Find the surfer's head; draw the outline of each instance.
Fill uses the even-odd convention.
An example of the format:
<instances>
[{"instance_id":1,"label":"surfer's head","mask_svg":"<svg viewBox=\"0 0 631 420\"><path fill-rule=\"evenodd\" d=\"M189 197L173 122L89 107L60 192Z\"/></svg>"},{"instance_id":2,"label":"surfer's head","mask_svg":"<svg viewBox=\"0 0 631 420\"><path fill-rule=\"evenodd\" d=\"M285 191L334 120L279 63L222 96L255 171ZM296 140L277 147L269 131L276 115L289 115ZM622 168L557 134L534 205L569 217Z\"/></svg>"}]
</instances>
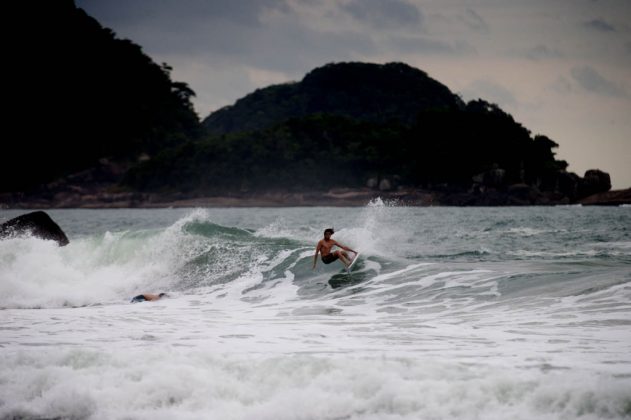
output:
<instances>
[{"instance_id":1,"label":"surfer's head","mask_svg":"<svg viewBox=\"0 0 631 420\"><path fill-rule=\"evenodd\" d=\"M161 298L165 296L167 296L167 294L165 293L160 293L159 296Z\"/></svg>"},{"instance_id":2,"label":"surfer's head","mask_svg":"<svg viewBox=\"0 0 631 420\"><path fill-rule=\"evenodd\" d=\"M334 233L334 229L332 228L328 228L324 230L324 236L327 236L328 233L328 236L332 235Z\"/></svg>"}]
</instances>

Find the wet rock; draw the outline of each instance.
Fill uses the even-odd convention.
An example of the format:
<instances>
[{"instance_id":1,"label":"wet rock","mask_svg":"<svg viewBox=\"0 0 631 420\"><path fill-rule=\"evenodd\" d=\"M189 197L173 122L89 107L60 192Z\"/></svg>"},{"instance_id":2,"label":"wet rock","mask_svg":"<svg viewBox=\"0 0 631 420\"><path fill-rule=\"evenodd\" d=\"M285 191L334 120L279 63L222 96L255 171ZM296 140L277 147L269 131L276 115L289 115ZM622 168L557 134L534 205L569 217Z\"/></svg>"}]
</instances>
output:
<instances>
[{"instance_id":1,"label":"wet rock","mask_svg":"<svg viewBox=\"0 0 631 420\"><path fill-rule=\"evenodd\" d=\"M70 242L62 229L52 220L48 214L42 211L35 211L37 212L28 213L8 221L0 225L0 238L23 235L24 234L31 234L42 239L56 241L61 247L66 245Z\"/></svg>"}]
</instances>

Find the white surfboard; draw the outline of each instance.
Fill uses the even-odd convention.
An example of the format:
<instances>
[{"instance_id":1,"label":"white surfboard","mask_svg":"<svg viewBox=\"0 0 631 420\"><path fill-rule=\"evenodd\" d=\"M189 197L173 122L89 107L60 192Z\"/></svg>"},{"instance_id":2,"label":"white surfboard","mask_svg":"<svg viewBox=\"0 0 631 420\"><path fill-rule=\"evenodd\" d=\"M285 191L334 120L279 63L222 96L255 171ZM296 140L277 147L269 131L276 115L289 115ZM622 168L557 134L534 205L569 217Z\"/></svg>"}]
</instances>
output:
<instances>
[{"instance_id":1,"label":"white surfboard","mask_svg":"<svg viewBox=\"0 0 631 420\"><path fill-rule=\"evenodd\" d=\"M351 272L350 271L353 266L358 259L358 258L360 255L359 251L358 253L355 254L355 256L347 268L347 271Z\"/></svg>"}]
</instances>

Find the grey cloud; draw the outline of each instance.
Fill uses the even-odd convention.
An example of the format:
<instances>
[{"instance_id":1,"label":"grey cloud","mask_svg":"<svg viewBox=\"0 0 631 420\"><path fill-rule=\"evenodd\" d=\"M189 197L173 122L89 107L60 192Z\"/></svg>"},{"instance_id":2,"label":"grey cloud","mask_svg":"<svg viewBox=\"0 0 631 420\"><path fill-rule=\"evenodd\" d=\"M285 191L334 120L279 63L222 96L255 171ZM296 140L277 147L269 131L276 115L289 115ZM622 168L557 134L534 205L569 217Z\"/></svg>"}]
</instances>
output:
<instances>
[{"instance_id":1,"label":"grey cloud","mask_svg":"<svg viewBox=\"0 0 631 420\"><path fill-rule=\"evenodd\" d=\"M192 82L191 86L198 94L193 100L201 118L205 118L211 111L234 103L238 98L243 96L262 86L256 86L251 83L245 68L234 68L234 66L214 66L210 65L204 68L208 74L202 75L193 75L188 79ZM212 73L212 77L208 76Z\"/></svg>"},{"instance_id":2,"label":"grey cloud","mask_svg":"<svg viewBox=\"0 0 631 420\"><path fill-rule=\"evenodd\" d=\"M281 28L277 27L273 31L257 33L257 39L252 40L255 44L252 55L244 58L247 64L268 70L303 73L331 61L349 61L352 57L374 54L376 49L371 37L365 34L351 31L329 32L311 30L294 23L288 23Z\"/></svg>"},{"instance_id":3,"label":"grey cloud","mask_svg":"<svg viewBox=\"0 0 631 420\"><path fill-rule=\"evenodd\" d=\"M290 8L285 0L188 0L184 2L173 0L111 0L107 1L93 0L76 0L78 6L86 9L103 19L108 21L112 20L122 25L129 23L136 25L143 22L161 22L168 27L181 25L183 29L188 29L188 25L198 21L213 22L220 20L226 20L248 25L258 24L261 13L270 9L289 12Z\"/></svg>"},{"instance_id":4,"label":"grey cloud","mask_svg":"<svg viewBox=\"0 0 631 420\"><path fill-rule=\"evenodd\" d=\"M104 2L93 0L77 0L78 7L84 7L89 14L96 17L103 25L113 27L120 37L127 37L145 48L152 54L179 54L196 53L200 51L215 52L228 55L237 55L250 53L253 47L251 38L256 36L256 31L264 28L260 21L261 15L270 9L290 14L291 10L284 0L258 0L222 1L188 0L184 3L173 0L156 0L152 1L134 0L116 0Z\"/></svg>"},{"instance_id":5,"label":"grey cloud","mask_svg":"<svg viewBox=\"0 0 631 420\"><path fill-rule=\"evenodd\" d=\"M566 78L563 76L559 76L556 81L549 85L549 88L554 91L563 94L567 94L573 91L572 83Z\"/></svg>"},{"instance_id":6,"label":"grey cloud","mask_svg":"<svg viewBox=\"0 0 631 420\"><path fill-rule=\"evenodd\" d=\"M460 55L474 55L478 53L473 46L464 41L449 42L426 37L396 36L389 39L388 43L390 47L404 53L437 54Z\"/></svg>"},{"instance_id":7,"label":"grey cloud","mask_svg":"<svg viewBox=\"0 0 631 420\"><path fill-rule=\"evenodd\" d=\"M301 23L291 10L284 8L285 3L277 0L238 2L239 7L229 2L203 4L201 0L191 1L193 10L179 11L181 15L191 15L184 29L171 21L176 18L168 14L173 3L163 0L162 9L147 22L148 17L138 17L138 22L134 23L132 33L126 35L145 48L150 55L187 57L198 62L214 62L237 66L248 66L282 72L306 71L332 60L348 60L355 56L374 53L375 47L369 34L343 29L334 32L317 30ZM275 20L274 25L263 25L258 23L261 14L272 7L289 16ZM139 7L146 4L135 0L131 4ZM251 10L243 6L249 4L253 6Z\"/></svg>"},{"instance_id":8,"label":"grey cloud","mask_svg":"<svg viewBox=\"0 0 631 420\"><path fill-rule=\"evenodd\" d=\"M474 10L470 8L466 9L466 10L464 15L459 16L460 20L469 28L477 32L484 33L489 33L489 27L485 20Z\"/></svg>"},{"instance_id":9,"label":"grey cloud","mask_svg":"<svg viewBox=\"0 0 631 420\"><path fill-rule=\"evenodd\" d=\"M615 27L610 24L607 22L601 19L594 19L583 23L585 26L593 30L595 30L601 32L614 32L616 31Z\"/></svg>"},{"instance_id":10,"label":"grey cloud","mask_svg":"<svg viewBox=\"0 0 631 420\"><path fill-rule=\"evenodd\" d=\"M384 28L404 26L413 26L422 24L423 20L423 15L419 9L414 5L404 0L351 0L341 5L341 9L357 20L362 22L366 22L378 28Z\"/></svg>"},{"instance_id":11,"label":"grey cloud","mask_svg":"<svg viewBox=\"0 0 631 420\"><path fill-rule=\"evenodd\" d=\"M628 95L622 87L606 79L591 67L587 66L576 67L571 70L571 74L574 80L584 89L590 92L602 95L616 97L627 97Z\"/></svg>"},{"instance_id":12,"label":"grey cloud","mask_svg":"<svg viewBox=\"0 0 631 420\"><path fill-rule=\"evenodd\" d=\"M500 107L511 106L513 107L518 105L518 102L514 94L504 87L494 82L487 80L476 80L474 82L461 92L463 96L468 99L474 99L481 98L487 101L500 105Z\"/></svg>"},{"instance_id":13,"label":"grey cloud","mask_svg":"<svg viewBox=\"0 0 631 420\"><path fill-rule=\"evenodd\" d=\"M279 34L275 31L258 33L250 39L249 54L239 56L210 54L197 56L196 60L207 65L208 74L189 79L192 87L195 91L212 92L212 94L203 94L194 102L204 118L209 110L232 103L240 97L262 86L253 84L248 74L248 70L268 70L287 77L285 81L300 80L309 71L330 62L349 61L355 56L360 56L374 52L375 48L370 38L362 34L350 32L333 33L312 31L302 28L285 27Z\"/></svg>"},{"instance_id":14,"label":"grey cloud","mask_svg":"<svg viewBox=\"0 0 631 420\"><path fill-rule=\"evenodd\" d=\"M525 53L526 57L532 60L541 60L559 58L563 57L563 54L559 51L555 49L542 44L540 44L528 49Z\"/></svg>"},{"instance_id":15,"label":"grey cloud","mask_svg":"<svg viewBox=\"0 0 631 420\"><path fill-rule=\"evenodd\" d=\"M227 65L252 67L280 72L301 73L331 61L347 61L354 57L375 54L376 48L371 37L365 34L351 31L329 32L310 29L293 22L277 23L273 28L243 28L232 26L218 26L204 29L192 36L191 42L187 42L190 33L176 43L181 46L163 44L159 47L165 49L162 54L168 54L172 51L202 61L223 63Z\"/></svg>"},{"instance_id":16,"label":"grey cloud","mask_svg":"<svg viewBox=\"0 0 631 420\"><path fill-rule=\"evenodd\" d=\"M133 39L142 45L148 45L152 54L206 55L239 56L251 54L256 46L254 40L258 31L256 27L243 26L227 21L218 21L211 25L205 26L191 26L188 31L170 30L164 28L146 27Z\"/></svg>"}]
</instances>

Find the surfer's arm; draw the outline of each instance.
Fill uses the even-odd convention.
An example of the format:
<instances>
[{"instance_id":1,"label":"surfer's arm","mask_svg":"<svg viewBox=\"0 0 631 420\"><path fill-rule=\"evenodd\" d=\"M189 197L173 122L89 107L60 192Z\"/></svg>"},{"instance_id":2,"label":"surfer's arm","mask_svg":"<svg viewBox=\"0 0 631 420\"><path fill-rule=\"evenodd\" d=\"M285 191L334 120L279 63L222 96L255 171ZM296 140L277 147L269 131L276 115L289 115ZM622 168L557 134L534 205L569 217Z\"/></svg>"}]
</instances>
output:
<instances>
[{"instance_id":1,"label":"surfer's arm","mask_svg":"<svg viewBox=\"0 0 631 420\"><path fill-rule=\"evenodd\" d=\"M355 253L353 254L357 254L358 253L354 250L337 242L335 242L335 246L336 245L340 248L346 251L349 251Z\"/></svg>"},{"instance_id":2,"label":"surfer's arm","mask_svg":"<svg viewBox=\"0 0 631 420\"><path fill-rule=\"evenodd\" d=\"M320 252L321 244L319 241L317 246L314 257L313 265L313 269L315 269L317 261L318 253Z\"/></svg>"}]
</instances>

